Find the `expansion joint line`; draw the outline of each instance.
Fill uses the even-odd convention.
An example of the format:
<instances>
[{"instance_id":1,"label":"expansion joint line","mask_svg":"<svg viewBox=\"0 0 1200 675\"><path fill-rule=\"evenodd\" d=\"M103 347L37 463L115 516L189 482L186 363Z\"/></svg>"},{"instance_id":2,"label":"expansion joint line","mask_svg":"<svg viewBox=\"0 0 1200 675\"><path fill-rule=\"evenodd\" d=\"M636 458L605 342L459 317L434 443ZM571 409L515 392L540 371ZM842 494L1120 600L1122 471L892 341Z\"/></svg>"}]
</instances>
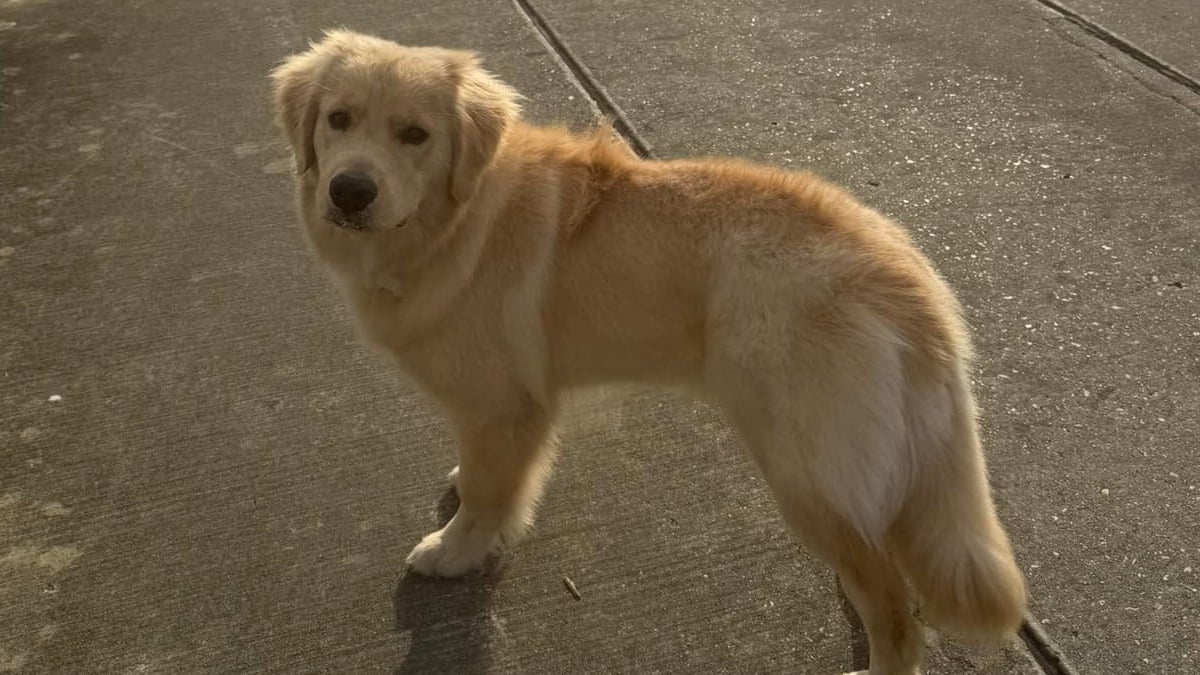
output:
<instances>
[{"instance_id":1,"label":"expansion joint line","mask_svg":"<svg viewBox=\"0 0 1200 675\"><path fill-rule=\"evenodd\" d=\"M651 146L641 136L623 111L612 99L587 66L574 54L540 12L527 0L512 0L518 11L535 31L550 54L588 101L593 111L611 120L615 131L623 137L638 156L649 159L654 156Z\"/></svg>"},{"instance_id":2,"label":"expansion joint line","mask_svg":"<svg viewBox=\"0 0 1200 675\"><path fill-rule=\"evenodd\" d=\"M1110 45L1119 51L1200 96L1200 81L1146 51L1127 39L1108 29L1091 19L1061 4L1055 0L1034 0L1082 29L1090 35Z\"/></svg>"}]
</instances>

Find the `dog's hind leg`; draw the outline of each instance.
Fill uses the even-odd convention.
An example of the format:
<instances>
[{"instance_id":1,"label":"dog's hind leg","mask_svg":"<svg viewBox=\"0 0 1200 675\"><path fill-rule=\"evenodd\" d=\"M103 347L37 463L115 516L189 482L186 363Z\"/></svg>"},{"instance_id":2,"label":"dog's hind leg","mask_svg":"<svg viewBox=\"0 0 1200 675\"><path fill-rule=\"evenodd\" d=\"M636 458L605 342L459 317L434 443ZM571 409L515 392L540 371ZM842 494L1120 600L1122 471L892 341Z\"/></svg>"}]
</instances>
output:
<instances>
[{"instance_id":1,"label":"dog's hind leg","mask_svg":"<svg viewBox=\"0 0 1200 675\"><path fill-rule=\"evenodd\" d=\"M924 644L922 628L913 613L903 573L887 549L887 534L904 501L913 467L905 430L903 395L905 385L901 346L882 328L863 321L860 330L791 337L791 350L759 348L749 339L723 342L734 347L709 356L707 384L739 433L768 484L793 535L805 548L833 566L867 633L871 675L914 675L919 669Z\"/></svg>"},{"instance_id":2,"label":"dog's hind leg","mask_svg":"<svg viewBox=\"0 0 1200 675\"><path fill-rule=\"evenodd\" d=\"M789 462L778 463L772 459L784 454L813 456L814 448L804 446L813 439L809 434L782 434L779 426L767 421L760 409L730 415L760 466L791 533L808 551L827 562L837 573L842 588L866 630L869 648L869 675L914 675L919 672L924 646L923 629L914 616L906 583L902 573L889 554L867 540L811 482L812 475L805 471L789 471L784 468Z\"/></svg>"},{"instance_id":3,"label":"dog's hind leg","mask_svg":"<svg viewBox=\"0 0 1200 675\"><path fill-rule=\"evenodd\" d=\"M842 589L857 613L867 634L869 650L869 671L859 671L872 675L914 675L919 672L924 646L923 629L914 616L906 583L901 571L886 552L880 551L860 538L855 531L834 515L821 508L799 508L783 505L784 515L791 529L810 551L826 560L837 572Z\"/></svg>"},{"instance_id":4,"label":"dog's hind leg","mask_svg":"<svg viewBox=\"0 0 1200 675\"><path fill-rule=\"evenodd\" d=\"M553 457L552 412L528 397L519 397L521 402L504 411L485 414L476 411L471 416L451 414L452 422L457 432L460 464L453 479L460 501L458 511L444 528L427 536L413 549L407 560L412 569L421 574L452 577L480 568L489 554L519 538L529 525Z\"/></svg>"}]
</instances>

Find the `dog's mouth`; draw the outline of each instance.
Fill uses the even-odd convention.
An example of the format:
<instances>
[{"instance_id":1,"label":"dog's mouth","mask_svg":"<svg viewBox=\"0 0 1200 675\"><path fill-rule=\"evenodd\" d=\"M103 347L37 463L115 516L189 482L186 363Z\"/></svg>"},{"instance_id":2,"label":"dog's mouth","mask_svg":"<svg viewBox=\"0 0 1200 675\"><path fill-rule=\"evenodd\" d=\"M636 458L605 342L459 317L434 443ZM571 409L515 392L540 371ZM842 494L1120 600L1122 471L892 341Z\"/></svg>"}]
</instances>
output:
<instances>
[{"instance_id":1,"label":"dog's mouth","mask_svg":"<svg viewBox=\"0 0 1200 675\"><path fill-rule=\"evenodd\" d=\"M370 229L370 216L365 212L347 213L341 209L331 206L328 210L326 217L327 220L337 227L353 231L364 231Z\"/></svg>"},{"instance_id":2,"label":"dog's mouth","mask_svg":"<svg viewBox=\"0 0 1200 675\"><path fill-rule=\"evenodd\" d=\"M371 216L366 212L348 213L336 207L331 206L326 215L327 221L339 228L358 232L362 232L373 229ZM407 225L409 219L406 217L395 224L393 229L398 229Z\"/></svg>"}]
</instances>

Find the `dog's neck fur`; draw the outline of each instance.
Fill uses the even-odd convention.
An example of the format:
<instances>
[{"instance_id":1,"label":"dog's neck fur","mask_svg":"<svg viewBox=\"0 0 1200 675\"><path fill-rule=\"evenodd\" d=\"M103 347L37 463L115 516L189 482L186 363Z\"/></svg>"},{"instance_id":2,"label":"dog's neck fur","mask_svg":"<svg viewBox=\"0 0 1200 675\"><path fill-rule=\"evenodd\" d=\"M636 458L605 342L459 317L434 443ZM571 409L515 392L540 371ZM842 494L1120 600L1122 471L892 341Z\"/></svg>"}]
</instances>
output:
<instances>
[{"instance_id":1,"label":"dog's neck fur","mask_svg":"<svg viewBox=\"0 0 1200 675\"><path fill-rule=\"evenodd\" d=\"M566 129L535 128L518 121L511 124L471 198L461 205L449 199L430 199L409 225L427 234L414 257L412 250L402 251L400 233L374 233L380 241L363 252L358 276L347 289L354 301L374 306L387 302L406 343L420 340L468 295L472 284L486 275L488 284L521 284L530 276L545 275L544 265L553 251L539 250L528 242L556 242L575 236L585 229L596 205L615 178L637 161L627 147L615 141L608 127L597 128L581 152L577 140ZM490 258L513 261L512 270L480 270L480 261L487 247L509 248L509 254ZM540 237L522 227L525 222L553 222L557 229L556 236ZM556 200L516 200L513 196L521 190L553 191ZM513 214L529 208L531 203L553 204L554 212L522 218ZM497 222L515 224L498 231ZM449 193L434 186L437 195Z\"/></svg>"}]
</instances>

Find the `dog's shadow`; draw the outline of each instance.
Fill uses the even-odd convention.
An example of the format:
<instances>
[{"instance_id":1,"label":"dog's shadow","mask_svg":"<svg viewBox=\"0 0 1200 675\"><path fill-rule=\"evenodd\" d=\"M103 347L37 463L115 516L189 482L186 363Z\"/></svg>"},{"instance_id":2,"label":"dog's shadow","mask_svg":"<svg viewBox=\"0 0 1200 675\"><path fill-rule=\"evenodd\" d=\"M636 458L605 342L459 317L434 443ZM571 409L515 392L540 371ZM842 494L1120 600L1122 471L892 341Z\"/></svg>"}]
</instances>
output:
<instances>
[{"instance_id":1,"label":"dog's shadow","mask_svg":"<svg viewBox=\"0 0 1200 675\"><path fill-rule=\"evenodd\" d=\"M442 579L419 576L409 572L402 577L393 597L397 631L411 633L409 649L394 675L422 675L430 673L485 673L491 671L493 663L492 639L499 631L491 611L493 593L502 578L503 569L493 566L478 574L459 579ZM841 609L851 627L850 655L854 668L866 668L869 660L869 648L865 629L839 583L837 587ZM454 515L459 503L455 491L449 488L438 503L438 525L443 526Z\"/></svg>"},{"instance_id":2,"label":"dog's shadow","mask_svg":"<svg viewBox=\"0 0 1200 675\"><path fill-rule=\"evenodd\" d=\"M426 577L407 572L401 579L393 597L397 632L410 633L410 644L402 662L395 671L395 675L411 675L435 673L483 673L492 670L492 639L497 629L490 610L494 590L501 578L501 570L492 568L482 573L458 579L442 579ZM438 504L439 527L449 521L458 508L458 499L453 489L448 489Z\"/></svg>"},{"instance_id":3,"label":"dog's shadow","mask_svg":"<svg viewBox=\"0 0 1200 675\"><path fill-rule=\"evenodd\" d=\"M869 662L869 643L865 628L853 605L846 595L839 581L837 588L841 609L846 618L849 625L851 641L850 646L850 653L853 669L867 669Z\"/></svg>"}]
</instances>

